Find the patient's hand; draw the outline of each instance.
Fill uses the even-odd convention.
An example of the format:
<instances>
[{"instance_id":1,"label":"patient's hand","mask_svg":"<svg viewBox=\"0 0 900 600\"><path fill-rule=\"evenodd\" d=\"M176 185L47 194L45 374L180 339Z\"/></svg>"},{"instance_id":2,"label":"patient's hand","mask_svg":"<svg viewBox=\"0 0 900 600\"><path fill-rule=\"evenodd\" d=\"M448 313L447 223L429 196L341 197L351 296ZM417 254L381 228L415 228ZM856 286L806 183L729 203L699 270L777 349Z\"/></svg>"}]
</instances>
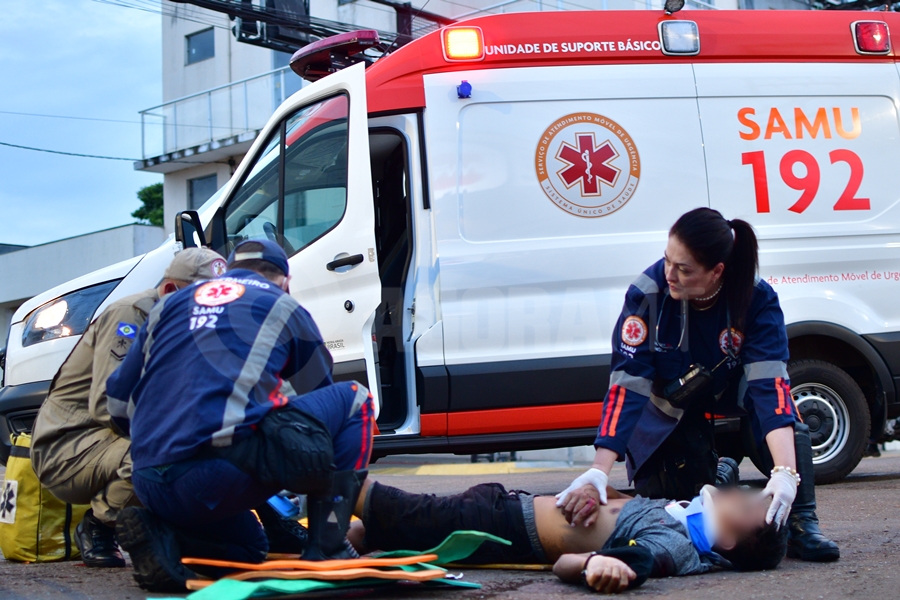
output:
<instances>
[{"instance_id":1,"label":"patient's hand","mask_svg":"<svg viewBox=\"0 0 900 600\"><path fill-rule=\"evenodd\" d=\"M598 520L601 501L601 495L595 486L591 484L587 484L569 493L566 499L566 504L560 507L567 521L573 526L579 526L590 527Z\"/></svg>"},{"instance_id":2,"label":"patient's hand","mask_svg":"<svg viewBox=\"0 0 900 600\"><path fill-rule=\"evenodd\" d=\"M600 555L589 558L588 566L585 575L586 584L591 588L601 593L617 593L625 590L636 577L635 572L619 559Z\"/></svg>"}]
</instances>

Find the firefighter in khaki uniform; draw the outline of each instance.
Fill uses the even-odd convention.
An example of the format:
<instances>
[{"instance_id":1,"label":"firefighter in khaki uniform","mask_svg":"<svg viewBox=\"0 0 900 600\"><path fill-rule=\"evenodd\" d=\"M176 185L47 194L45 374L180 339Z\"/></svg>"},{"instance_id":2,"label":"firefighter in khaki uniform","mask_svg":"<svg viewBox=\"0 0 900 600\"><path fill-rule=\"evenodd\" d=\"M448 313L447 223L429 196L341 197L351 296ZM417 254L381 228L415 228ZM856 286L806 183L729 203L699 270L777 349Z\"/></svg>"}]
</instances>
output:
<instances>
[{"instance_id":1,"label":"firefighter in khaki uniform","mask_svg":"<svg viewBox=\"0 0 900 600\"><path fill-rule=\"evenodd\" d=\"M130 441L115 432L107 409L106 380L118 367L134 341L138 331L159 298L197 281L212 279L225 270L226 262L214 251L202 248L189 248L176 255L157 287L121 299L110 305L89 327L55 376L48 396L39 413L34 426L31 454L34 468L42 484L57 498L72 504L92 504L76 531L76 542L86 565L90 567L125 567L125 562L116 542L114 528L118 512L126 506L139 505L131 483L132 465Z\"/></svg>"}]
</instances>

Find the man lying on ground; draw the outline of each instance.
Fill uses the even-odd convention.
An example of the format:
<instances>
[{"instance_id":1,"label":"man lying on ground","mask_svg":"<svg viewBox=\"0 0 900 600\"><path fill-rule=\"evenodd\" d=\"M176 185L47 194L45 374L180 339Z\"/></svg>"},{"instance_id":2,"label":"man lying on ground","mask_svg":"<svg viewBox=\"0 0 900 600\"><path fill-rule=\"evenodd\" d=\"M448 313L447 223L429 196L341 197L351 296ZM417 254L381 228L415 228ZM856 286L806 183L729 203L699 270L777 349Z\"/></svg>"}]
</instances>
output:
<instances>
[{"instance_id":1,"label":"man lying on ground","mask_svg":"<svg viewBox=\"0 0 900 600\"><path fill-rule=\"evenodd\" d=\"M496 535L512 542L510 546L486 543L464 562L472 564L554 564L554 572L565 582L581 582L596 590L611 593L638 587L646 578L705 573L713 569L760 570L776 568L786 553L787 529L765 524L767 501L757 493L739 489L718 490L707 485L691 503L628 497L608 487L609 503L600 507L599 517L589 525L575 527L568 522L552 496L535 496L519 491L508 492L498 483L479 484L460 494L446 497L408 493L367 479L357 502L356 513L363 521L354 523L348 536L359 552L375 550L425 550L435 547L455 530L476 530Z\"/></svg>"}]
</instances>

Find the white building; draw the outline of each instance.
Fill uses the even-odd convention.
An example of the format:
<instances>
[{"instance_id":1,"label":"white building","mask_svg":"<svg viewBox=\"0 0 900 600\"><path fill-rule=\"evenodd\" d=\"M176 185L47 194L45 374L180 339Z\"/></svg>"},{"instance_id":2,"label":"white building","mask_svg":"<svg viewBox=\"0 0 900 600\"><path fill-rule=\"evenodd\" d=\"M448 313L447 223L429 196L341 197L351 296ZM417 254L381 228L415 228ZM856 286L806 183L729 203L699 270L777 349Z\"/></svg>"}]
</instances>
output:
<instances>
[{"instance_id":1,"label":"white building","mask_svg":"<svg viewBox=\"0 0 900 600\"><path fill-rule=\"evenodd\" d=\"M226 15L189 5L163 0L162 26L163 104L140 112L143 125L142 160L135 163L135 170L164 173L165 229L171 233L176 212L198 207L226 182L275 108L289 95L300 88L303 82L288 67L289 55L236 41L231 31L232 23ZM430 0L426 8L430 12L458 19L488 13L546 10L661 9L664 0L470 0L463 3L440 0ZM389 7L364 0L309 0L311 16L384 31L396 31L396 13ZM809 8L808 0L687 0L687 9L728 9ZM417 0L413 4L420 7L425 0Z\"/></svg>"}]
</instances>

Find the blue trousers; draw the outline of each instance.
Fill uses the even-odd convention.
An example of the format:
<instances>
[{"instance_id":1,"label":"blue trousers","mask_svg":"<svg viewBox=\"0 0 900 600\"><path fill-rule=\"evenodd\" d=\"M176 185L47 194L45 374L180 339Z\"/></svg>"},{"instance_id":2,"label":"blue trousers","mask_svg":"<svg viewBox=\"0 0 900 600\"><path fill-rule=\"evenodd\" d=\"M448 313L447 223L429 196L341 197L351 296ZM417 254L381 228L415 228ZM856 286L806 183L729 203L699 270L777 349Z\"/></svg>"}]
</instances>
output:
<instances>
[{"instance_id":1,"label":"blue trousers","mask_svg":"<svg viewBox=\"0 0 900 600\"><path fill-rule=\"evenodd\" d=\"M268 550L268 542L262 527L251 510L282 490L263 487L255 478L223 458L188 459L172 465L141 469L132 474L135 491L144 506L172 525L180 535L183 555L243 562L262 562ZM336 470L359 470L367 467L371 456L374 415L371 397L354 413L350 414L356 394L349 384L337 384L300 396L293 397L287 402L320 419L331 433Z\"/></svg>"}]
</instances>

